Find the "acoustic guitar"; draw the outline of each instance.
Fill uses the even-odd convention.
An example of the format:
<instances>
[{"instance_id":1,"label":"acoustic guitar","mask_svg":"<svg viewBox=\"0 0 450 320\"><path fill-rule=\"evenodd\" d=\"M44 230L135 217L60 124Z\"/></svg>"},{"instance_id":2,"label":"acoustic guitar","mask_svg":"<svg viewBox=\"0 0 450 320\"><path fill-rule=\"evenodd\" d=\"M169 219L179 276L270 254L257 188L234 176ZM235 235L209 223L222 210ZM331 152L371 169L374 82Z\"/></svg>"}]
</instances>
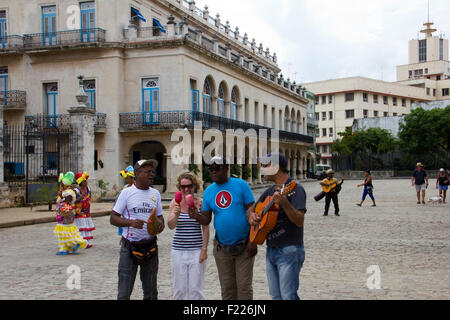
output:
<instances>
[{"instance_id":1,"label":"acoustic guitar","mask_svg":"<svg viewBox=\"0 0 450 320\"><path fill-rule=\"evenodd\" d=\"M334 182L331 182L326 186L321 185L323 192L328 193L334 189L340 186L345 180L346 179L342 179L340 183L338 180Z\"/></svg>"},{"instance_id":2,"label":"acoustic guitar","mask_svg":"<svg viewBox=\"0 0 450 320\"><path fill-rule=\"evenodd\" d=\"M278 218L278 214L281 208L273 202L273 196L267 196L263 203L258 203L255 209L255 213L261 218L261 220L258 226L252 226L250 230L250 242L260 245L264 243L266 239L268 234L274 229ZM297 181L293 181L282 188L281 193L282 196L291 196L295 193L295 189L297 186Z\"/></svg>"}]
</instances>

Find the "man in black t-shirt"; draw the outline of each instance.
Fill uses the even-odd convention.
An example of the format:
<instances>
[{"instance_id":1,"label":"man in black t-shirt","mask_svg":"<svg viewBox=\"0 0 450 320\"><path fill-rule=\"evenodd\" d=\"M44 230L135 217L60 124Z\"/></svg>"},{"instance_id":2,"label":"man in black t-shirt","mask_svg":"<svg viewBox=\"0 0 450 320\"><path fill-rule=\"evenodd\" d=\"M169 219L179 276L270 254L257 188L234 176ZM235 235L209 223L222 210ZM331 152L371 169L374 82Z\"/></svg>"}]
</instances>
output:
<instances>
[{"instance_id":1,"label":"man in black t-shirt","mask_svg":"<svg viewBox=\"0 0 450 320\"><path fill-rule=\"evenodd\" d=\"M423 168L423 164L419 162L418 164L417 162L416 168L413 173L412 176L412 186L416 188L417 196L418 201L417 204L420 204L420 194L422 191L422 204L425 204L425 200L426 188L427 190L429 184L428 181L428 176L426 172Z\"/></svg>"},{"instance_id":2,"label":"man in black t-shirt","mask_svg":"<svg viewBox=\"0 0 450 320\"><path fill-rule=\"evenodd\" d=\"M266 181L271 181L276 183L262 194L257 203L264 202L267 196L273 196L273 202L280 207L277 222L275 227L267 236L266 270L270 294L273 300L299 300L298 292L299 284L299 276L305 257L305 253L303 239L303 232L304 218L306 211L306 194L304 189L298 182L294 194L288 197L282 196L280 192L282 187L287 185L294 180L287 175L287 161L284 155L276 153L260 159L262 164L261 174L263 174ZM252 206L247 212L247 217L251 225L256 226L260 224L261 219L255 212L255 206Z\"/></svg>"}]
</instances>

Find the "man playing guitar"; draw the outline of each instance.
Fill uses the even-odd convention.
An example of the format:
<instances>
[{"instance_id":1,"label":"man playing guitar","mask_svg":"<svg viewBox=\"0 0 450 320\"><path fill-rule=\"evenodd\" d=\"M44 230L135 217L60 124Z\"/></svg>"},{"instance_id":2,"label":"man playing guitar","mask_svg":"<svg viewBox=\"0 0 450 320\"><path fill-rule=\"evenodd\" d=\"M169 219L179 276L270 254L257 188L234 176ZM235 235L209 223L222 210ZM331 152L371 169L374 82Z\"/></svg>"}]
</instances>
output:
<instances>
[{"instance_id":1,"label":"man playing guitar","mask_svg":"<svg viewBox=\"0 0 450 320\"><path fill-rule=\"evenodd\" d=\"M304 218L306 211L306 194L304 189L298 182L293 196L287 197L281 195L281 187L288 185L294 180L287 175L287 161L283 154L276 153L260 159L262 166L261 172L264 176L265 181L274 181L275 185L265 191L259 199L257 203L263 203L267 197L273 196L272 202L280 207L280 209L275 227L267 236L267 251L266 255L267 273L270 294L273 300L299 300L298 292L299 284L299 276L305 257L305 253L303 241L303 232ZM251 226L254 228L260 224L261 218L255 211L255 204L247 210L247 217Z\"/></svg>"},{"instance_id":2,"label":"man playing guitar","mask_svg":"<svg viewBox=\"0 0 450 320\"><path fill-rule=\"evenodd\" d=\"M335 216L340 216L339 212L338 195L341 189L344 179L340 182L338 182L338 179L334 178L335 171L331 169L327 171L327 177L320 184L326 193L325 198L325 211L324 216L328 216L328 212L330 207L331 201L332 200L334 205L335 211Z\"/></svg>"}]
</instances>

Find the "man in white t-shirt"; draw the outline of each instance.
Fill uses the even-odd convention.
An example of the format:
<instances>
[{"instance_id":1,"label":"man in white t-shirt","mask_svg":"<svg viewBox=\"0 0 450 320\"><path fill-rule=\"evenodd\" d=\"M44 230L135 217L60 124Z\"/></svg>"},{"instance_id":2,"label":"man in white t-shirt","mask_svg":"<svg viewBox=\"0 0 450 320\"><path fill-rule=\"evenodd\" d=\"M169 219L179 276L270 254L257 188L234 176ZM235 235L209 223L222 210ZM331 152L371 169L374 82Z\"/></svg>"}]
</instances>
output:
<instances>
[{"instance_id":1,"label":"man in white t-shirt","mask_svg":"<svg viewBox=\"0 0 450 320\"><path fill-rule=\"evenodd\" d=\"M144 300L157 300L157 280L158 264L157 237L149 234L147 230L147 223L153 210L156 209L156 215L159 220L159 227L158 234L164 230L164 224L163 212L160 193L151 187L155 176L155 170L158 165L157 160L142 160L137 162L134 168L136 179L136 184L122 191L116 201L111 215L110 222L114 226L123 228L119 263L118 270L119 281L118 288L118 300L129 300L133 289L138 267L140 265L140 273L144 295Z\"/></svg>"}]
</instances>

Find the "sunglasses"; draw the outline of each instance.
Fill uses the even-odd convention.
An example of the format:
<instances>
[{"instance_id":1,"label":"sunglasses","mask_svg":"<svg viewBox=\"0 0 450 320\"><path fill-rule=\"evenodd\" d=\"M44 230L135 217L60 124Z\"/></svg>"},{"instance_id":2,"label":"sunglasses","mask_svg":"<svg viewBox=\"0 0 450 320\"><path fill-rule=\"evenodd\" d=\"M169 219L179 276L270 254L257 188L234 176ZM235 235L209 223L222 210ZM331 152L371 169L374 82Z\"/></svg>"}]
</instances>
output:
<instances>
[{"instance_id":1,"label":"sunglasses","mask_svg":"<svg viewBox=\"0 0 450 320\"><path fill-rule=\"evenodd\" d=\"M190 189L193 188L193 184L188 184L190 185L180 185L180 189L185 189L186 188Z\"/></svg>"},{"instance_id":2,"label":"sunglasses","mask_svg":"<svg viewBox=\"0 0 450 320\"><path fill-rule=\"evenodd\" d=\"M226 166L211 166L213 167L209 167L208 170L211 172L217 172L221 170L221 169L225 167Z\"/></svg>"}]
</instances>

